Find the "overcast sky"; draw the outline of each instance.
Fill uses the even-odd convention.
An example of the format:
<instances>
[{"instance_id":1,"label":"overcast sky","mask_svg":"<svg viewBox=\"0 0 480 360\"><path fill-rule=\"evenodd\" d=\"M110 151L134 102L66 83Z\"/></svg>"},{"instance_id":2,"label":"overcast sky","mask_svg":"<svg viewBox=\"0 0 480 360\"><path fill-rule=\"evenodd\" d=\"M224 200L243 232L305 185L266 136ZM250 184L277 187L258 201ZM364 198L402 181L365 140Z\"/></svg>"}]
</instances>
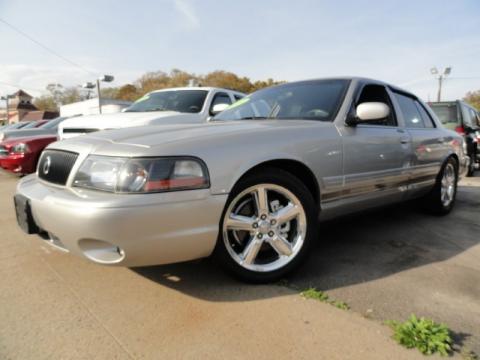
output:
<instances>
[{"instance_id":1,"label":"overcast sky","mask_svg":"<svg viewBox=\"0 0 480 360\"><path fill-rule=\"evenodd\" d=\"M288 81L329 76L352 75L365 76L383 80L405 87L427 100L436 98L437 83L430 73L430 67L453 66L451 78L445 82L444 99L461 98L467 91L480 89L480 0L443 1L439 0L368 1L270 0L218 1L210 0L93 0L71 1L47 0L0 0L0 17L61 55L89 70L91 74L54 56L0 22L0 95L12 92L20 87L37 96L48 83L57 82L69 87L93 80L95 76L106 73L116 75L115 86L130 82L147 71L179 69L201 74L219 69L231 71L255 80L270 78Z\"/></svg>"}]
</instances>

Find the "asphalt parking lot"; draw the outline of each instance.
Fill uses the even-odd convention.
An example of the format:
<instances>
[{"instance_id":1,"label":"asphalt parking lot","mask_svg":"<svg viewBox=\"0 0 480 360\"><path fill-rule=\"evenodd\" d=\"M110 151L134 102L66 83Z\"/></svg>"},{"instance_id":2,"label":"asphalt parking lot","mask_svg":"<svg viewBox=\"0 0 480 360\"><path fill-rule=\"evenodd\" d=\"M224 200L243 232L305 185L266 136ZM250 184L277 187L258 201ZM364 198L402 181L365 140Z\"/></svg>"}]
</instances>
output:
<instances>
[{"instance_id":1,"label":"asphalt parking lot","mask_svg":"<svg viewBox=\"0 0 480 360\"><path fill-rule=\"evenodd\" d=\"M134 269L101 267L52 249L37 238L24 235L16 226L11 198L17 178L0 171L0 223L1 235L0 258L0 359L97 358L101 359L220 358L239 359L246 358L267 359L271 358L388 359L422 358L416 351L402 349L390 339L390 329L381 323L389 319L403 320L413 313L447 323L453 331L457 342L480 354L480 177L462 180L456 208L448 217L436 217L425 214L410 205L402 205L339 220L321 226L321 239L307 264L284 282L285 286L274 285L254 286L242 284L226 276L209 260L165 266ZM348 303L352 310L346 311L299 297L298 291L312 286L327 292L331 297Z\"/></svg>"}]
</instances>

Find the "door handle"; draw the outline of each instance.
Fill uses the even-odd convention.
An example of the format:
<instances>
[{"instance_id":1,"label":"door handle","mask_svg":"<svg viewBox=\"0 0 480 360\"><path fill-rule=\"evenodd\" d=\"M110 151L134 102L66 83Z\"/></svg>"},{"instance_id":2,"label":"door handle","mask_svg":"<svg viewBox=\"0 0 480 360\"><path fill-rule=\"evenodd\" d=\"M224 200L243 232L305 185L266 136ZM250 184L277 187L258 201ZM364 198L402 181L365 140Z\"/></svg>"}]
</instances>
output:
<instances>
[{"instance_id":1,"label":"door handle","mask_svg":"<svg viewBox=\"0 0 480 360\"><path fill-rule=\"evenodd\" d=\"M411 142L409 137L402 137L400 140L401 144L407 144Z\"/></svg>"}]
</instances>

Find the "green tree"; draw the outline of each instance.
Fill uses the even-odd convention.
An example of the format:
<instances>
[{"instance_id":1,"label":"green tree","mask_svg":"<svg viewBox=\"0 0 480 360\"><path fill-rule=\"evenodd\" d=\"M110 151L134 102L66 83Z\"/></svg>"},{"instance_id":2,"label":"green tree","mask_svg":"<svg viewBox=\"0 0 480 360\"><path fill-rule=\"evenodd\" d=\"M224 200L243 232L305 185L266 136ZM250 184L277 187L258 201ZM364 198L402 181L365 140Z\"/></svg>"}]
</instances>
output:
<instances>
[{"instance_id":1,"label":"green tree","mask_svg":"<svg viewBox=\"0 0 480 360\"><path fill-rule=\"evenodd\" d=\"M480 90L476 90L478 91L471 91L467 93L463 99L463 100L471 105L480 111Z\"/></svg>"},{"instance_id":2,"label":"green tree","mask_svg":"<svg viewBox=\"0 0 480 360\"><path fill-rule=\"evenodd\" d=\"M282 83L282 81L276 81L270 78L266 80L260 80L253 82L247 77L240 77L234 73L221 70L217 70L203 75L198 75L178 69L172 69L169 73L162 71L148 72L137 79L134 83L125 85L118 87L108 87L102 88L102 97L120 100L134 101L145 94L152 91L166 88L187 86L192 79L196 83L203 86L221 87L238 91L248 93L267 87ZM64 87L60 84L49 84L47 87L49 94L41 96L34 101L42 109L53 109L65 104L87 99L86 93L82 92L78 87Z\"/></svg>"},{"instance_id":3,"label":"green tree","mask_svg":"<svg viewBox=\"0 0 480 360\"><path fill-rule=\"evenodd\" d=\"M135 101L140 95L139 94L139 90L136 86L131 84L127 84L119 88L115 98L121 100Z\"/></svg>"},{"instance_id":4,"label":"green tree","mask_svg":"<svg viewBox=\"0 0 480 360\"><path fill-rule=\"evenodd\" d=\"M59 110L57 104L54 99L52 95L43 95L34 99L34 104L39 110L48 111L57 111Z\"/></svg>"},{"instance_id":5,"label":"green tree","mask_svg":"<svg viewBox=\"0 0 480 360\"><path fill-rule=\"evenodd\" d=\"M64 88L62 93L60 96L60 101L61 105L63 105L72 103L84 100L85 98L80 92L78 88L79 87L67 87L69 88Z\"/></svg>"},{"instance_id":6,"label":"green tree","mask_svg":"<svg viewBox=\"0 0 480 360\"><path fill-rule=\"evenodd\" d=\"M207 74L201 78L201 84L205 86L220 87L235 90L246 93L252 92L253 86L249 78L245 77L240 77L234 73L228 72L222 70L218 70Z\"/></svg>"},{"instance_id":7,"label":"green tree","mask_svg":"<svg viewBox=\"0 0 480 360\"><path fill-rule=\"evenodd\" d=\"M78 87L64 87L60 84L49 84L46 88L49 94L45 94L39 97L35 98L34 104L37 108L41 110L45 110L58 111L59 107L62 105L68 104L84 100L85 96L80 91Z\"/></svg>"},{"instance_id":8,"label":"green tree","mask_svg":"<svg viewBox=\"0 0 480 360\"><path fill-rule=\"evenodd\" d=\"M285 81L274 81L274 80L270 78L265 81L257 81L253 83L251 92L255 91L268 87L280 84L285 83Z\"/></svg>"}]
</instances>

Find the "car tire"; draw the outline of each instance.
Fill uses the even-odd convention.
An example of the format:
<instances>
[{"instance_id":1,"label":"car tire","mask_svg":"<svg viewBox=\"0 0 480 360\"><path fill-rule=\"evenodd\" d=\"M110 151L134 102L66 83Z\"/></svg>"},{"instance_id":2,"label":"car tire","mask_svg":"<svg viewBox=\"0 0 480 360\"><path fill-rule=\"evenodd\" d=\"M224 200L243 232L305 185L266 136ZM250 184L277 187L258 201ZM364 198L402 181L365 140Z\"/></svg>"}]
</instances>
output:
<instances>
[{"instance_id":1,"label":"car tire","mask_svg":"<svg viewBox=\"0 0 480 360\"><path fill-rule=\"evenodd\" d=\"M317 238L318 216L318 208L311 193L299 179L290 173L276 168L266 168L243 178L235 185L230 194L221 218L219 235L213 257L230 273L241 280L252 283L266 283L278 280L298 267L307 257L311 243Z\"/></svg>"},{"instance_id":2,"label":"car tire","mask_svg":"<svg viewBox=\"0 0 480 360\"><path fill-rule=\"evenodd\" d=\"M442 167L436 179L435 185L431 192L425 197L424 202L427 209L432 213L439 215L447 215L453 208L456 200L458 177L458 163L455 158L449 157Z\"/></svg>"}]
</instances>

